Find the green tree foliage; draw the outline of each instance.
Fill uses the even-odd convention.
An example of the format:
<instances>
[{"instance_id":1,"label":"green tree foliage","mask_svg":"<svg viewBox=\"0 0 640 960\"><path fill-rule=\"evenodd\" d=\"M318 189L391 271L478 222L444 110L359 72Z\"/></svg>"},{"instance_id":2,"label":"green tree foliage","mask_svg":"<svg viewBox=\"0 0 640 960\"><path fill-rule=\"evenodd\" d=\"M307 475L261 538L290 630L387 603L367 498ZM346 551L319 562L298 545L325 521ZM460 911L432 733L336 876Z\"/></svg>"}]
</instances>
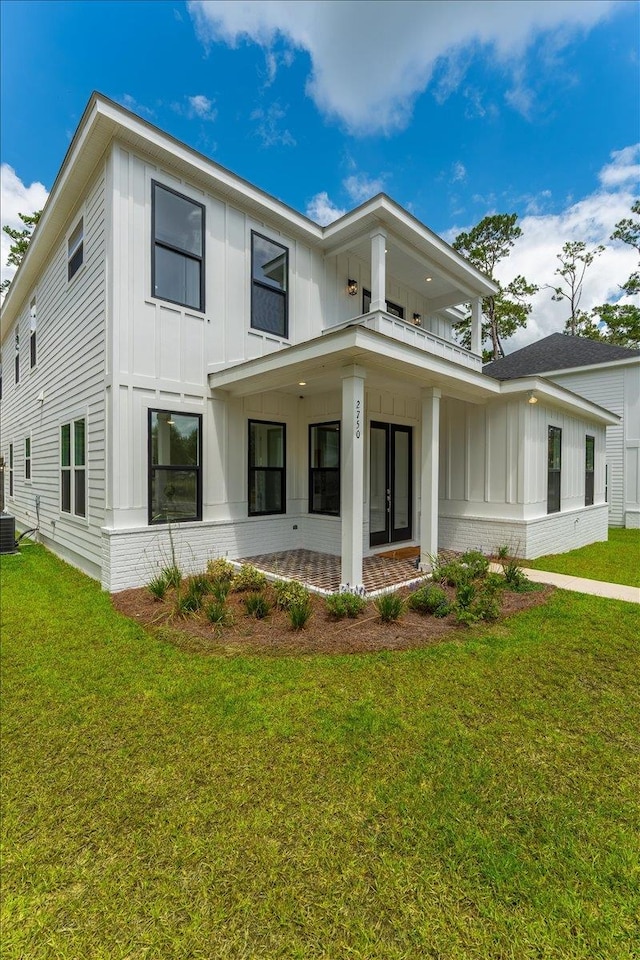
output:
<instances>
[{"instance_id":1,"label":"green tree foliage","mask_svg":"<svg viewBox=\"0 0 640 960\"><path fill-rule=\"evenodd\" d=\"M39 221L42 211L40 210L30 215L19 213L19 216L25 227L20 230L7 225L3 226L2 231L12 239L12 242L7 260L7 265L19 267L23 259L31 239L32 233ZM11 278L6 278L0 286L0 291L4 296L11 282Z\"/></svg>"},{"instance_id":2,"label":"green tree foliage","mask_svg":"<svg viewBox=\"0 0 640 960\"><path fill-rule=\"evenodd\" d=\"M537 286L529 282L520 274L507 284L500 283L494 275L497 264L508 256L515 242L523 234L517 223L518 216L514 213L487 216L468 232L460 233L453 244L453 248L464 255L475 267L483 272L499 286L498 293L483 299L482 342L490 341L490 350L482 352L485 360L496 359L504 355L503 340L513 335L516 330L525 326L532 307L528 300L537 290ZM463 345L469 350L471 343L471 320L470 315L457 326Z\"/></svg>"},{"instance_id":3,"label":"green tree foliage","mask_svg":"<svg viewBox=\"0 0 640 960\"><path fill-rule=\"evenodd\" d=\"M619 240L634 247L640 255L640 200L636 200L632 205L631 212L636 215L636 219L628 218L624 218L618 222L611 236L611 240ZM635 270L622 287L623 291L628 295L632 295L640 293L640 270Z\"/></svg>"},{"instance_id":4,"label":"green tree foliage","mask_svg":"<svg viewBox=\"0 0 640 960\"><path fill-rule=\"evenodd\" d=\"M556 256L560 261L560 265L554 273L561 278L562 283L554 288L552 299L559 302L566 300L570 309L570 315L566 322L564 332L574 336L583 333L582 328L589 324L589 315L580 309L584 279L587 270L594 261L605 249L602 245L589 249L583 241L568 241L563 245L562 252Z\"/></svg>"},{"instance_id":5,"label":"green tree foliage","mask_svg":"<svg viewBox=\"0 0 640 960\"><path fill-rule=\"evenodd\" d=\"M593 308L590 316L581 329L581 335L618 345L633 348L640 347L640 308L634 304L606 303ZM617 223L611 236L611 240L617 240L632 246L640 255L640 199L632 203L631 212L635 217L624 218ZM621 287L624 296L634 296L640 294L640 262L638 267Z\"/></svg>"}]
</instances>

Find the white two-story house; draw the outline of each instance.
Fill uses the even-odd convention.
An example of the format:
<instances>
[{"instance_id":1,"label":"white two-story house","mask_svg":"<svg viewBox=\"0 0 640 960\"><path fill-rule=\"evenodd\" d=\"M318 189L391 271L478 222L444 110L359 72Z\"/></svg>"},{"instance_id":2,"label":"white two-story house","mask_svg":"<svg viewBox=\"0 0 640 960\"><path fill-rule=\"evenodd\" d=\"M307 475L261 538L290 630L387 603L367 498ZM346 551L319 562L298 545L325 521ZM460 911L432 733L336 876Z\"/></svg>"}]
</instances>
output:
<instances>
[{"instance_id":1,"label":"white two-story house","mask_svg":"<svg viewBox=\"0 0 640 960\"><path fill-rule=\"evenodd\" d=\"M340 557L342 586L361 589L363 557L399 544L417 546L424 567L439 548L493 550L504 543L528 558L606 538L605 431L619 419L602 407L536 375L500 382L482 373L480 341L481 301L495 286L413 216L382 193L324 228L104 97L93 94L75 134L31 242L4 302L1 321L3 383L0 421L6 509L22 527L37 527L41 541L115 591L147 582L174 552L184 569L203 569L208 559L304 548ZM451 328L470 304L473 320L471 352L457 345Z\"/></svg>"}]
</instances>

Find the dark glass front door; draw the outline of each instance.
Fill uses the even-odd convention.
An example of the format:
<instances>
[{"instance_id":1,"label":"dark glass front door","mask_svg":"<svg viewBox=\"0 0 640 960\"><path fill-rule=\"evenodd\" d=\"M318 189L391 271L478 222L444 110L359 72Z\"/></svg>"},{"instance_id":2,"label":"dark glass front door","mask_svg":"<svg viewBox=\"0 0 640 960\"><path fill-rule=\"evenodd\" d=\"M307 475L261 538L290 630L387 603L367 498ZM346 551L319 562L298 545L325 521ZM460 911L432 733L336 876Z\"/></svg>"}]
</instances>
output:
<instances>
[{"instance_id":1,"label":"dark glass front door","mask_svg":"<svg viewBox=\"0 0 640 960\"><path fill-rule=\"evenodd\" d=\"M412 494L412 432L410 427L376 422L372 422L370 432L370 546L412 539L412 518L411 514Z\"/></svg>"}]
</instances>

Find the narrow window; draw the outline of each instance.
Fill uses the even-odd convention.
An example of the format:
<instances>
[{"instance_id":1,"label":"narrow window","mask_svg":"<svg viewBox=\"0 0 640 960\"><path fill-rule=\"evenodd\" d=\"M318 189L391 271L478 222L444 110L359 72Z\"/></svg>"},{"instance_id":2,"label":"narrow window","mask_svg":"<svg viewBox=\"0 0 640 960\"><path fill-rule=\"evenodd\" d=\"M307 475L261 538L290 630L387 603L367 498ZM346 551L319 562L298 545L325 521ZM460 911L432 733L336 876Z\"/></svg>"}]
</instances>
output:
<instances>
[{"instance_id":1,"label":"narrow window","mask_svg":"<svg viewBox=\"0 0 640 960\"><path fill-rule=\"evenodd\" d=\"M15 383L18 384L20 380L20 367L19 344L19 333L16 329L15 336Z\"/></svg>"},{"instance_id":2,"label":"narrow window","mask_svg":"<svg viewBox=\"0 0 640 960\"><path fill-rule=\"evenodd\" d=\"M252 327L284 338L288 337L288 252L287 248L252 231L252 289L251 322Z\"/></svg>"},{"instance_id":3,"label":"narrow window","mask_svg":"<svg viewBox=\"0 0 640 960\"><path fill-rule=\"evenodd\" d=\"M405 319L405 312L404 307L387 300L386 303L386 312L391 315L401 319ZM371 293L369 290L363 289L363 314L369 312L371 307Z\"/></svg>"},{"instance_id":4,"label":"narrow window","mask_svg":"<svg viewBox=\"0 0 640 960\"><path fill-rule=\"evenodd\" d=\"M152 230L153 240L152 263L152 294L159 298L200 311L204 311L204 246L205 212L204 206L154 181L152 204Z\"/></svg>"},{"instance_id":5,"label":"narrow window","mask_svg":"<svg viewBox=\"0 0 640 960\"><path fill-rule=\"evenodd\" d=\"M68 243L68 281L70 281L80 268L83 262L83 218L81 218L69 238Z\"/></svg>"},{"instance_id":6,"label":"narrow window","mask_svg":"<svg viewBox=\"0 0 640 960\"><path fill-rule=\"evenodd\" d=\"M248 511L250 516L285 513L286 507L285 482L285 424L249 420L248 455L249 474L248 481Z\"/></svg>"},{"instance_id":7,"label":"narrow window","mask_svg":"<svg viewBox=\"0 0 640 960\"><path fill-rule=\"evenodd\" d=\"M66 424L61 425L60 440L60 477L61 489L60 504L61 512L72 514L79 517L86 517L86 420L82 418Z\"/></svg>"},{"instance_id":8,"label":"narrow window","mask_svg":"<svg viewBox=\"0 0 640 960\"><path fill-rule=\"evenodd\" d=\"M149 524L202 520L202 480L201 473L202 451L202 416L193 414L182 414L161 410L149 410Z\"/></svg>"},{"instance_id":9,"label":"narrow window","mask_svg":"<svg viewBox=\"0 0 640 960\"><path fill-rule=\"evenodd\" d=\"M37 319L36 299L34 296L30 306L30 365L32 369L36 366L37 358L36 333Z\"/></svg>"},{"instance_id":10,"label":"narrow window","mask_svg":"<svg viewBox=\"0 0 640 960\"><path fill-rule=\"evenodd\" d=\"M561 508L561 441L562 431L560 427L549 426L548 431L548 484L547 513L559 512Z\"/></svg>"},{"instance_id":11,"label":"narrow window","mask_svg":"<svg viewBox=\"0 0 640 960\"><path fill-rule=\"evenodd\" d=\"M309 432L309 512L339 516L340 512L340 422L309 425Z\"/></svg>"},{"instance_id":12,"label":"narrow window","mask_svg":"<svg viewBox=\"0 0 640 960\"><path fill-rule=\"evenodd\" d=\"M9 443L9 496L12 497L14 496L14 456L13 443Z\"/></svg>"},{"instance_id":13,"label":"narrow window","mask_svg":"<svg viewBox=\"0 0 640 960\"><path fill-rule=\"evenodd\" d=\"M25 441L25 480L31 480L31 438L26 436Z\"/></svg>"},{"instance_id":14,"label":"narrow window","mask_svg":"<svg viewBox=\"0 0 640 960\"><path fill-rule=\"evenodd\" d=\"M586 434L585 443L585 506L593 505L594 501L594 485L595 463L595 438Z\"/></svg>"}]
</instances>

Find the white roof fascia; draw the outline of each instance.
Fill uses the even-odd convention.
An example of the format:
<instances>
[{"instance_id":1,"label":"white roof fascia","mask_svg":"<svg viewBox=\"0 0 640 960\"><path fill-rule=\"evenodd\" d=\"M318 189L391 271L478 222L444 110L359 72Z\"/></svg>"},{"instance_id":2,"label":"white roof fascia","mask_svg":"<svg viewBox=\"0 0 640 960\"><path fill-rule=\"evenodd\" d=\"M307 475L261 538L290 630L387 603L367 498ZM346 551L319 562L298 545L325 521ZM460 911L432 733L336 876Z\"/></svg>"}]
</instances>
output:
<instances>
[{"instance_id":1,"label":"white roof fascia","mask_svg":"<svg viewBox=\"0 0 640 960\"><path fill-rule=\"evenodd\" d=\"M605 425L614 426L620 422L620 416L598 405L567 389L538 376L532 376L506 381L499 381L501 385L501 395L506 398L516 398L531 393L535 394L539 402L546 402L581 418L595 421Z\"/></svg>"},{"instance_id":2,"label":"white roof fascia","mask_svg":"<svg viewBox=\"0 0 640 960\"><path fill-rule=\"evenodd\" d=\"M604 361L597 363L581 366L562 368L557 370L545 371L542 375L546 378L557 376L564 375L602 370L604 368L615 368L628 365L635 365L640 364L640 354L632 357L608 361Z\"/></svg>"}]
</instances>

